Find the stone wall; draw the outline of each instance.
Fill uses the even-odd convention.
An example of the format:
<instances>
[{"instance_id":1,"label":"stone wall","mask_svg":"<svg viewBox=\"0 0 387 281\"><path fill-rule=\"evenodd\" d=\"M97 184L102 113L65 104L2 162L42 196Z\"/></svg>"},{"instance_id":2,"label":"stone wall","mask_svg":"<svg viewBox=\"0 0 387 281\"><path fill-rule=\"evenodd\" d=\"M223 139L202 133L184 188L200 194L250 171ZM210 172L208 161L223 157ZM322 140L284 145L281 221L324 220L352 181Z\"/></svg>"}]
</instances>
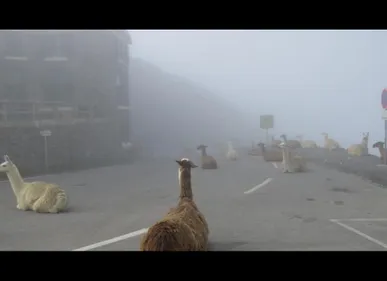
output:
<instances>
[{"instance_id":1,"label":"stone wall","mask_svg":"<svg viewBox=\"0 0 387 281\"><path fill-rule=\"evenodd\" d=\"M48 143L48 171L45 170L44 157L44 138L40 134L40 129L35 127L13 128L0 128L0 155L7 154L18 167L23 176L29 176L38 174L62 172L123 163L131 159L129 152L123 150L121 146L122 139L114 122L107 121L103 123L85 123L73 125L44 127L52 132L51 136L47 137ZM4 178L5 174L0 174L0 177Z\"/></svg>"}]
</instances>

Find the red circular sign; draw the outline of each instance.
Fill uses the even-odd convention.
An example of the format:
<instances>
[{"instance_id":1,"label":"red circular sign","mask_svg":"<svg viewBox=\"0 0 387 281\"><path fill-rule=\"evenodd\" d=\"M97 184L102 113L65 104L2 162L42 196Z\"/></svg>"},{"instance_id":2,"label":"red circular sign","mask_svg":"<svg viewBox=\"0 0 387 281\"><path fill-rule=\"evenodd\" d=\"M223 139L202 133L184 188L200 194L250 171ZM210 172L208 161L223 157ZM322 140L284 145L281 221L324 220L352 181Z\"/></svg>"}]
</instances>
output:
<instances>
[{"instance_id":1,"label":"red circular sign","mask_svg":"<svg viewBox=\"0 0 387 281\"><path fill-rule=\"evenodd\" d=\"M384 109L387 109L387 89L385 89L387 88L383 89L381 97L381 104Z\"/></svg>"}]
</instances>

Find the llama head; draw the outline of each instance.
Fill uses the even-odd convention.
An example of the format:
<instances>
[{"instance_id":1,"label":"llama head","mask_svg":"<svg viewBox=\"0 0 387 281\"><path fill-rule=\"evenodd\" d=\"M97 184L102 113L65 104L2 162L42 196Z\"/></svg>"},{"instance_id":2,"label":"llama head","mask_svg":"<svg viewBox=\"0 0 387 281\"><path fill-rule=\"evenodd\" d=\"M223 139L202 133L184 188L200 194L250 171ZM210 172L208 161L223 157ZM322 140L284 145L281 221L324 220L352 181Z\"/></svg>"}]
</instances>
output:
<instances>
[{"instance_id":1,"label":"llama head","mask_svg":"<svg viewBox=\"0 0 387 281\"><path fill-rule=\"evenodd\" d=\"M202 144L198 146L197 149L198 150L205 150L208 146Z\"/></svg>"},{"instance_id":2,"label":"llama head","mask_svg":"<svg viewBox=\"0 0 387 281\"><path fill-rule=\"evenodd\" d=\"M285 134L281 134L280 137L281 138L285 141L287 140L287 138Z\"/></svg>"},{"instance_id":3,"label":"llama head","mask_svg":"<svg viewBox=\"0 0 387 281\"><path fill-rule=\"evenodd\" d=\"M281 148L285 148L289 146L284 142L281 142L278 146Z\"/></svg>"},{"instance_id":4,"label":"llama head","mask_svg":"<svg viewBox=\"0 0 387 281\"><path fill-rule=\"evenodd\" d=\"M175 160L179 165L181 170L182 169L189 169L199 167L193 163L190 159L186 158L182 158L181 160Z\"/></svg>"},{"instance_id":5,"label":"llama head","mask_svg":"<svg viewBox=\"0 0 387 281\"><path fill-rule=\"evenodd\" d=\"M260 141L257 145L258 146L262 148L266 146L265 145L264 143Z\"/></svg>"},{"instance_id":6,"label":"llama head","mask_svg":"<svg viewBox=\"0 0 387 281\"><path fill-rule=\"evenodd\" d=\"M371 146L374 148L383 148L384 146L384 142L383 142L380 141L375 143Z\"/></svg>"},{"instance_id":7,"label":"llama head","mask_svg":"<svg viewBox=\"0 0 387 281\"><path fill-rule=\"evenodd\" d=\"M363 137L363 141L368 142L369 136L369 132L365 132L367 133L362 133Z\"/></svg>"},{"instance_id":8,"label":"llama head","mask_svg":"<svg viewBox=\"0 0 387 281\"><path fill-rule=\"evenodd\" d=\"M321 133L324 137L328 137L328 134L324 132L322 133Z\"/></svg>"},{"instance_id":9,"label":"llama head","mask_svg":"<svg viewBox=\"0 0 387 281\"><path fill-rule=\"evenodd\" d=\"M180 160L174 160L179 164L179 168L178 179L180 185L182 184L182 180L185 179L190 179L191 177L191 168L194 168L199 167L192 162L192 161L187 158L183 158Z\"/></svg>"},{"instance_id":10,"label":"llama head","mask_svg":"<svg viewBox=\"0 0 387 281\"><path fill-rule=\"evenodd\" d=\"M4 155L4 162L0 164L0 172L9 172L12 168L14 165L12 161L11 160L8 155Z\"/></svg>"}]
</instances>

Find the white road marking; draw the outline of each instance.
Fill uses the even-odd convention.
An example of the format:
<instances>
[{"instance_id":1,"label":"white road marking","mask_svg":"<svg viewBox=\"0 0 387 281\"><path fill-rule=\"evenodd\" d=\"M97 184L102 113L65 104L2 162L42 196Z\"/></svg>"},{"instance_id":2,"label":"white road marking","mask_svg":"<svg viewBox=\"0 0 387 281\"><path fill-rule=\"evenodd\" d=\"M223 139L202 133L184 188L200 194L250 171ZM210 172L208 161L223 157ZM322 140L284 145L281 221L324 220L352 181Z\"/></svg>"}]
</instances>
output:
<instances>
[{"instance_id":1,"label":"white road marking","mask_svg":"<svg viewBox=\"0 0 387 281\"><path fill-rule=\"evenodd\" d=\"M73 251L86 251L98 248L111 244L124 240L140 235L147 232L148 230L148 228L144 228L130 233L116 237L106 240L96 243L86 246L72 250Z\"/></svg>"},{"instance_id":2,"label":"white road marking","mask_svg":"<svg viewBox=\"0 0 387 281\"><path fill-rule=\"evenodd\" d=\"M355 218L353 219L335 219L332 221L356 221L354 222L359 221L359 222L362 221L371 221L369 222L376 221L387 221L387 218Z\"/></svg>"},{"instance_id":3,"label":"white road marking","mask_svg":"<svg viewBox=\"0 0 387 281\"><path fill-rule=\"evenodd\" d=\"M372 242L384 248L385 249L387 249L387 244L384 243L362 232L358 230L343 223L336 219L331 219L330 221L335 223L347 229Z\"/></svg>"},{"instance_id":4,"label":"white road marking","mask_svg":"<svg viewBox=\"0 0 387 281\"><path fill-rule=\"evenodd\" d=\"M260 184L247 191L244 192L244 194L249 194L255 191L268 184L273 180L272 178L268 178Z\"/></svg>"},{"instance_id":5,"label":"white road marking","mask_svg":"<svg viewBox=\"0 0 387 281\"><path fill-rule=\"evenodd\" d=\"M273 162L272 161L273 166L278 169L278 167L277 163Z\"/></svg>"}]
</instances>

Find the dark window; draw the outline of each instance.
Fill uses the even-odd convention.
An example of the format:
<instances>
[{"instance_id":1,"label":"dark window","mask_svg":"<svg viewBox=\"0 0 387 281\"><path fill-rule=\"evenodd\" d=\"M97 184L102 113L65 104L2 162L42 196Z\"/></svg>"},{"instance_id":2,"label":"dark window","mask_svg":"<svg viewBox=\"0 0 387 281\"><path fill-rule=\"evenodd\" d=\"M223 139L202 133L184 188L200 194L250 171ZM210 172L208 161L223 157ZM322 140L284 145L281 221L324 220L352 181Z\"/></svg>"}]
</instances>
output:
<instances>
[{"instance_id":1,"label":"dark window","mask_svg":"<svg viewBox=\"0 0 387 281\"><path fill-rule=\"evenodd\" d=\"M25 56L24 50L22 37L22 33L18 32L7 32L4 39L5 45L5 50L4 52L5 56L11 56L18 57Z\"/></svg>"}]
</instances>

